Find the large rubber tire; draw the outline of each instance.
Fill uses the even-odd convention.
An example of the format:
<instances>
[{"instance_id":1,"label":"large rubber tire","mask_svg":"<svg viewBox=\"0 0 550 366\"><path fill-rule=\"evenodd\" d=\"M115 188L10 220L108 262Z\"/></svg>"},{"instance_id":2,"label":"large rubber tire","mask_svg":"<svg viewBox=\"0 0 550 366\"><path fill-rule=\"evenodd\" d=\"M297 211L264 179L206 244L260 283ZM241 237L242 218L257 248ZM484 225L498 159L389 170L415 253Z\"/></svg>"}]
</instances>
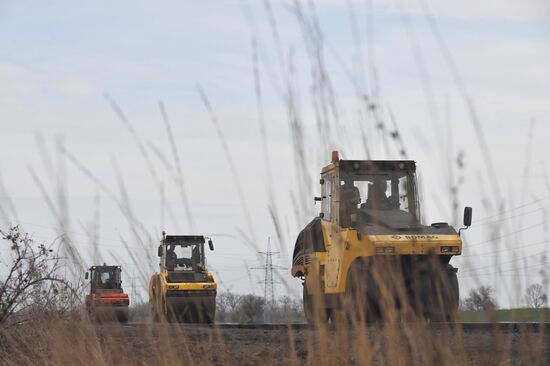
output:
<instances>
[{"instance_id":1,"label":"large rubber tire","mask_svg":"<svg viewBox=\"0 0 550 366\"><path fill-rule=\"evenodd\" d=\"M209 299L209 300L189 298L186 303L167 304L165 313L167 314L166 318L168 322L193 323L212 324L215 320L215 316L216 308L215 299Z\"/></svg>"},{"instance_id":2,"label":"large rubber tire","mask_svg":"<svg viewBox=\"0 0 550 366\"><path fill-rule=\"evenodd\" d=\"M431 277L428 272L421 272L423 273L416 274L414 280L413 295L414 299L412 301L416 313L418 317L424 319L429 320L433 315L433 309L431 309L434 305L433 293Z\"/></svg>"},{"instance_id":3,"label":"large rubber tire","mask_svg":"<svg viewBox=\"0 0 550 366\"><path fill-rule=\"evenodd\" d=\"M155 296L152 303L152 309L153 318L154 322L162 322L166 320L165 304L164 303L160 295L161 294L155 294Z\"/></svg>"},{"instance_id":4,"label":"large rubber tire","mask_svg":"<svg viewBox=\"0 0 550 366\"><path fill-rule=\"evenodd\" d=\"M458 321L458 313L460 297L459 296L459 287L457 275L456 270L452 266L448 265L447 270L447 278L448 284L447 288L446 303L447 312L446 313L446 321L450 322L454 321Z\"/></svg>"},{"instance_id":5,"label":"large rubber tire","mask_svg":"<svg viewBox=\"0 0 550 366\"><path fill-rule=\"evenodd\" d=\"M446 267L430 272L425 272L419 275L415 280L415 287L414 292L415 296L414 303L418 315L431 322L443 322L456 321L458 316L459 296L459 287L456 272L452 266L448 265Z\"/></svg>"},{"instance_id":6,"label":"large rubber tire","mask_svg":"<svg viewBox=\"0 0 550 366\"><path fill-rule=\"evenodd\" d=\"M193 323L210 324L214 322L215 316L215 300L210 301L208 300L198 300L193 303L191 303L185 307L183 317L183 321L187 323Z\"/></svg>"},{"instance_id":7,"label":"large rubber tire","mask_svg":"<svg viewBox=\"0 0 550 366\"><path fill-rule=\"evenodd\" d=\"M164 300L163 303L164 310L163 311L165 318L165 320L169 323L179 322L180 320L179 314L175 308L168 303L168 300Z\"/></svg>"},{"instance_id":8,"label":"large rubber tire","mask_svg":"<svg viewBox=\"0 0 550 366\"><path fill-rule=\"evenodd\" d=\"M351 325L363 323L374 323L382 320L382 315L380 310L380 306L377 301L378 297L378 288L373 278L369 273L368 269L365 264L355 263L349 270L346 282L346 291L344 297L343 305L346 318Z\"/></svg>"},{"instance_id":9,"label":"large rubber tire","mask_svg":"<svg viewBox=\"0 0 550 366\"><path fill-rule=\"evenodd\" d=\"M152 316L153 322L161 322L166 320L166 307L162 297L158 275L154 275L150 281L149 300L150 311Z\"/></svg>"},{"instance_id":10,"label":"large rubber tire","mask_svg":"<svg viewBox=\"0 0 550 366\"><path fill-rule=\"evenodd\" d=\"M117 320L121 323L128 323L129 317L129 310L127 307L123 309L118 309L116 310L116 314Z\"/></svg>"},{"instance_id":11,"label":"large rubber tire","mask_svg":"<svg viewBox=\"0 0 550 366\"><path fill-rule=\"evenodd\" d=\"M216 309L216 302L214 297L205 307L204 312L204 323L211 324L215 323Z\"/></svg>"},{"instance_id":12,"label":"large rubber tire","mask_svg":"<svg viewBox=\"0 0 550 366\"><path fill-rule=\"evenodd\" d=\"M313 296L308 293L307 286L304 282L303 284L303 302L304 312L306 319L309 324L317 326L319 325L328 323L330 319L330 311L324 305L322 295Z\"/></svg>"}]
</instances>

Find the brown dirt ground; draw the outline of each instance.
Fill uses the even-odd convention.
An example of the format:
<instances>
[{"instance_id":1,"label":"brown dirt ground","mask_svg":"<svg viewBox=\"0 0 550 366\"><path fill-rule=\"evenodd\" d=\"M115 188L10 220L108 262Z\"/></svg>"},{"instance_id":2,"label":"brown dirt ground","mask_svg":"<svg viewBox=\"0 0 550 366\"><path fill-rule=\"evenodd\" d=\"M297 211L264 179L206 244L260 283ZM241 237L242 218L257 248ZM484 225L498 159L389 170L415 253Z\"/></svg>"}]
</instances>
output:
<instances>
[{"instance_id":1,"label":"brown dirt ground","mask_svg":"<svg viewBox=\"0 0 550 366\"><path fill-rule=\"evenodd\" d=\"M457 331L442 327L408 324L370 326L360 330L349 330L277 327L273 329L247 329L178 324L92 324L88 322L69 321L51 322L16 327L0 333L0 365L197 365L303 365L538 365L550 365L550 326L535 331L531 328L515 330L489 328Z\"/></svg>"},{"instance_id":2,"label":"brown dirt ground","mask_svg":"<svg viewBox=\"0 0 550 366\"><path fill-rule=\"evenodd\" d=\"M174 353L176 364L178 359L193 359L215 364L255 365L262 364L394 364L454 364L499 365L517 364L530 365L550 365L550 332L534 332L530 329L520 329L520 331L487 329L467 331L457 333L446 329L434 329L423 335L423 339L413 346L407 346L407 327L401 326L396 336L376 326L372 326L362 331L341 331L329 328L324 332L308 328L291 330L287 328L271 329L223 329L189 325L171 324L167 328L157 325L130 325L123 328L125 336L140 359L146 363L154 364L160 361L154 351L154 343L168 336L179 349ZM362 334L367 336L362 341L358 341Z\"/></svg>"}]
</instances>

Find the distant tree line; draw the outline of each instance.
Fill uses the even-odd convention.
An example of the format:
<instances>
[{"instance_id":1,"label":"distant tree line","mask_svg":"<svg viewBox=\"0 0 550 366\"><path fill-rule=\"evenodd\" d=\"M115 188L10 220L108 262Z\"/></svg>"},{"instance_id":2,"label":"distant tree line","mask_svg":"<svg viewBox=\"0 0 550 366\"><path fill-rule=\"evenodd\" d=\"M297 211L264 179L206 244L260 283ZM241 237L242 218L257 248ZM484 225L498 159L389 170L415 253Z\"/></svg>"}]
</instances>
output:
<instances>
[{"instance_id":1,"label":"distant tree line","mask_svg":"<svg viewBox=\"0 0 550 366\"><path fill-rule=\"evenodd\" d=\"M273 304L266 302L263 297L258 296L251 294L237 294L230 292L223 292L218 294L217 301L217 319L219 322L232 323L284 323L301 322L305 320L303 312L302 301L288 296L282 296L275 300Z\"/></svg>"},{"instance_id":2,"label":"distant tree line","mask_svg":"<svg viewBox=\"0 0 550 366\"><path fill-rule=\"evenodd\" d=\"M279 297L273 304L266 303L263 297L252 294L238 294L231 292L221 292L217 294L216 304L217 302L216 322L221 323L237 323L241 324L268 323L282 323L305 322L302 304L302 300L294 299L288 296ZM129 314L131 322L145 322L151 320L150 305L145 302L130 305Z\"/></svg>"},{"instance_id":3,"label":"distant tree line","mask_svg":"<svg viewBox=\"0 0 550 366\"><path fill-rule=\"evenodd\" d=\"M466 298L461 301L461 309L467 311L480 311L495 310L499 307L494 296L494 289L490 286L482 286L471 290ZM545 293L544 288L541 284L531 284L526 290L524 297L524 302L528 308L538 309L547 307L548 303L548 295Z\"/></svg>"},{"instance_id":4,"label":"distant tree line","mask_svg":"<svg viewBox=\"0 0 550 366\"><path fill-rule=\"evenodd\" d=\"M471 311L481 311L494 310L498 309L498 305L496 300L494 297L494 289L490 286L481 286L477 288L470 290L469 295L461 302L461 306L462 310Z\"/></svg>"}]
</instances>

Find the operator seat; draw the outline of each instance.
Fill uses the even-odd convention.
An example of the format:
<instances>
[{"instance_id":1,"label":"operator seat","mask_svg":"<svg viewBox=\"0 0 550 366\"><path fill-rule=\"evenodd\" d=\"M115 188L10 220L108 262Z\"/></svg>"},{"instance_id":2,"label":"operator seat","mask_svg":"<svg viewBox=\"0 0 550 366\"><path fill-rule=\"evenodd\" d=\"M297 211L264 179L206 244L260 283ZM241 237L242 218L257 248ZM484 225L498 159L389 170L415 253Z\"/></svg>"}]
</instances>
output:
<instances>
[{"instance_id":1,"label":"operator seat","mask_svg":"<svg viewBox=\"0 0 550 366\"><path fill-rule=\"evenodd\" d=\"M351 215L357 212L358 208L358 204L361 202L361 198L359 189L354 185L350 182L344 181L344 184L340 188L340 224L345 227L350 225L351 221Z\"/></svg>"}]
</instances>

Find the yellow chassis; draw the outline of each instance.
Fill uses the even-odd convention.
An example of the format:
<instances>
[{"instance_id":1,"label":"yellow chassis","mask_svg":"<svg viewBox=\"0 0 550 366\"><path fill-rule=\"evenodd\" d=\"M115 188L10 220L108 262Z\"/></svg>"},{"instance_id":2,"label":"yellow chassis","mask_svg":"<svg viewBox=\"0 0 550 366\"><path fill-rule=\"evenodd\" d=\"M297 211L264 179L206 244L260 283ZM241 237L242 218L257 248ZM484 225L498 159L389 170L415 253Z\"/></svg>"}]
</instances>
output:
<instances>
[{"instance_id":1,"label":"yellow chassis","mask_svg":"<svg viewBox=\"0 0 550 366\"><path fill-rule=\"evenodd\" d=\"M362 235L360 239L356 230L347 228L343 229L331 222L322 221L322 229L326 252L311 252L305 254L302 263L293 265L290 273L295 277L304 276L306 279L305 284L309 294L345 294L347 274L352 264L357 258L364 257L405 255L460 255L462 250L462 241L458 235L428 235L406 234L382 235ZM451 247L453 251L442 254L442 247Z\"/></svg>"},{"instance_id":2,"label":"yellow chassis","mask_svg":"<svg viewBox=\"0 0 550 366\"><path fill-rule=\"evenodd\" d=\"M156 273L151 278L149 290L150 305L156 312L166 316L169 310L167 305L193 305L199 303L203 297L205 301L215 301L217 285L213 276L210 272L209 275L213 282L167 282L168 273L164 271L160 274ZM183 296L170 296L172 295L185 295Z\"/></svg>"}]
</instances>

